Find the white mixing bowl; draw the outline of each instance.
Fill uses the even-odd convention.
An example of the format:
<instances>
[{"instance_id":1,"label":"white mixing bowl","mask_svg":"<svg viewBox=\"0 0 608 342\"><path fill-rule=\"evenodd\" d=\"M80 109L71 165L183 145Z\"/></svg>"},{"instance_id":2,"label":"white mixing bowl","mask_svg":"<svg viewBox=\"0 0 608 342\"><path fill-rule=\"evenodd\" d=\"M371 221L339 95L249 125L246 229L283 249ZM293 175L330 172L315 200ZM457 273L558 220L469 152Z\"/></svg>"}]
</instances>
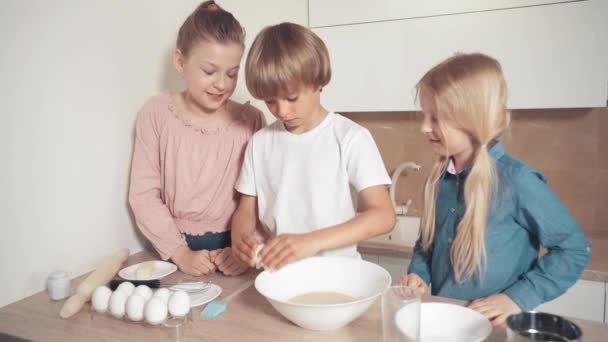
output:
<instances>
[{"instance_id":1,"label":"white mixing bowl","mask_svg":"<svg viewBox=\"0 0 608 342\"><path fill-rule=\"evenodd\" d=\"M255 281L255 287L271 304L275 309L285 317L301 327L313 330L333 330L346 325L364 313L391 283L391 276L386 270L375 264L358 259L335 257L311 257L289 265L276 272L265 271L258 275ZM336 292L358 298L356 301L340 304L297 304L289 302L290 298L311 292Z\"/></svg>"},{"instance_id":2,"label":"white mixing bowl","mask_svg":"<svg viewBox=\"0 0 608 342\"><path fill-rule=\"evenodd\" d=\"M485 340L492 332L492 327L488 319L481 314L471 309L458 305L443 303L422 303L420 310L420 340L427 342L480 342ZM408 335L408 330L412 323L408 321L412 315L413 306L407 306L398 311L395 318L397 325L405 335Z\"/></svg>"}]
</instances>

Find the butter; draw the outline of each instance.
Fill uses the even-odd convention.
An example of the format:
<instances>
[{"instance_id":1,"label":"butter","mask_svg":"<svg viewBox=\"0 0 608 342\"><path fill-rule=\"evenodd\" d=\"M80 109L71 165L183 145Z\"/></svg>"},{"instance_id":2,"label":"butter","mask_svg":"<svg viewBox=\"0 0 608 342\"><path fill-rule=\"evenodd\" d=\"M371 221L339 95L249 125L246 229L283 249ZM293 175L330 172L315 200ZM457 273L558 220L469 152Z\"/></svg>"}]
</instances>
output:
<instances>
[{"instance_id":1,"label":"butter","mask_svg":"<svg viewBox=\"0 0 608 342\"><path fill-rule=\"evenodd\" d=\"M136 271L135 276L137 280L146 280L152 278L152 274L154 273L154 261L147 261L149 262L144 262L137 267Z\"/></svg>"}]
</instances>

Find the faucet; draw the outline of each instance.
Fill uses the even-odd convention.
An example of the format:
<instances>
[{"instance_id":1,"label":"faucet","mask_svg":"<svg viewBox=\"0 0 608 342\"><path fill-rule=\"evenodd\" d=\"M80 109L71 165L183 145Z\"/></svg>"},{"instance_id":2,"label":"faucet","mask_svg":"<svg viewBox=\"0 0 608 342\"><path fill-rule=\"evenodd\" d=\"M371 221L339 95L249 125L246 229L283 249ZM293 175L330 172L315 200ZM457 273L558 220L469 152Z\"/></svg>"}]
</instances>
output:
<instances>
[{"instance_id":1,"label":"faucet","mask_svg":"<svg viewBox=\"0 0 608 342\"><path fill-rule=\"evenodd\" d=\"M397 205L395 201L396 185L399 177L402 172L407 169L412 169L418 171L422 167L414 162L404 162L397 167L394 172L392 176L392 183L389 189L390 198L395 209L395 214L398 216L405 216L408 211L410 206L412 202L412 198L408 199L405 205Z\"/></svg>"}]
</instances>

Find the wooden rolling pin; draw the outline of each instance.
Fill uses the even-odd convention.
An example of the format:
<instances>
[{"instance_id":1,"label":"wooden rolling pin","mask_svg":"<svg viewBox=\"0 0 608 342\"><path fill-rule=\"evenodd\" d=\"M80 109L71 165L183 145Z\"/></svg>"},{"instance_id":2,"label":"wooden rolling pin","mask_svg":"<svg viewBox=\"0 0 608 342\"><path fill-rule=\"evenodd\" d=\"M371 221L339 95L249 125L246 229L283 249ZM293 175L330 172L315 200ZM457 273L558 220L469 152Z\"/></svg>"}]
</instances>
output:
<instances>
[{"instance_id":1,"label":"wooden rolling pin","mask_svg":"<svg viewBox=\"0 0 608 342\"><path fill-rule=\"evenodd\" d=\"M63 306L60 312L60 317L67 319L81 310L85 303L89 301L93 292L96 288L109 282L116 274L120 269L122 265L127 259L129 255L129 249L123 249L109 257L103 264L89 275L78 287L75 294L68 299Z\"/></svg>"}]
</instances>

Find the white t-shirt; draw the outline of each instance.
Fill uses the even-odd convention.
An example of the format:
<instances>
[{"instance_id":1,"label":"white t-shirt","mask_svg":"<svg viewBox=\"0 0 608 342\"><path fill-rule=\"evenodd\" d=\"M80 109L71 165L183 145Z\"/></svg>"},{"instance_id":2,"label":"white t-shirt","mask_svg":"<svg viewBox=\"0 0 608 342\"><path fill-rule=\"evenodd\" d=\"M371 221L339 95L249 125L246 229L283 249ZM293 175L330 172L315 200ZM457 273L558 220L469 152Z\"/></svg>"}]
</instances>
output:
<instances>
[{"instance_id":1,"label":"white t-shirt","mask_svg":"<svg viewBox=\"0 0 608 342\"><path fill-rule=\"evenodd\" d=\"M376 144L368 130L347 118L331 112L316 128L302 134L294 134L287 131L281 121L277 121L254 134L248 143L240 176L236 189L240 193L257 197L259 219L271 237L288 233L305 233L343 223L354 218L356 213L350 187L357 193L371 186L391 184ZM359 257L354 244L343 248L323 251L321 255Z\"/></svg>"}]
</instances>

